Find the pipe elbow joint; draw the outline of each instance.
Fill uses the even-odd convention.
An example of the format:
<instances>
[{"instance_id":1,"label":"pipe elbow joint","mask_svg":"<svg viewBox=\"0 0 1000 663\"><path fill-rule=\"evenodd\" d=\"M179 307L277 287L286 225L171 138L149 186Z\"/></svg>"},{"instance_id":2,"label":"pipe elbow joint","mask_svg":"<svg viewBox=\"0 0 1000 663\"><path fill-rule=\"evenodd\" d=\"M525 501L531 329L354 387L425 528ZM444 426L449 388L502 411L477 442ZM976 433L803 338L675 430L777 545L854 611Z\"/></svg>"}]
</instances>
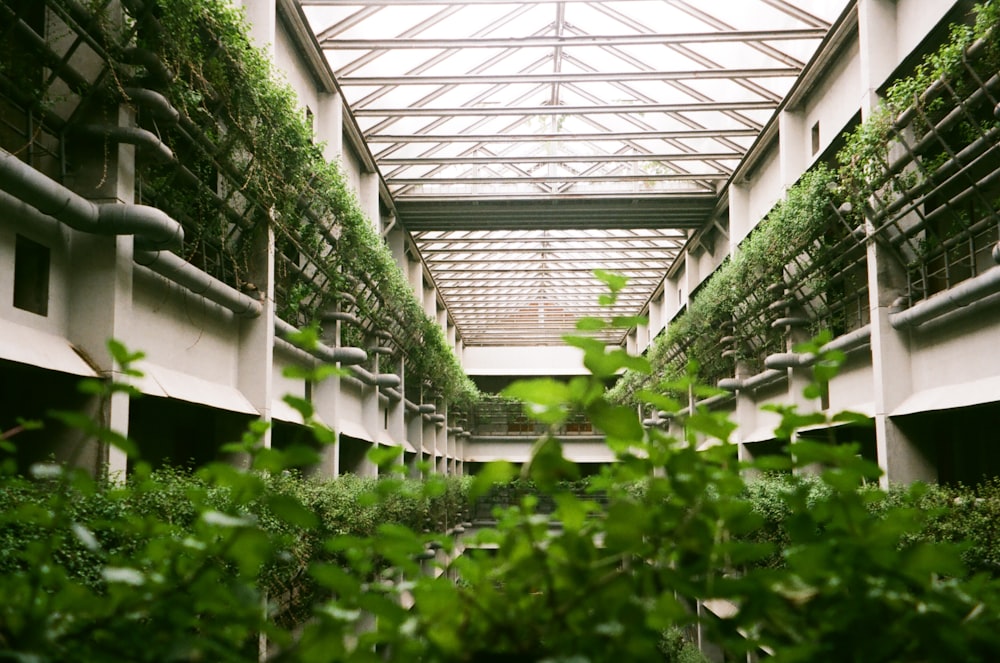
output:
<instances>
[{"instance_id":1,"label":"pipe elbow joint","mask_svg":"<svg viewBox=\"0 0 1000 663\"><path fill-rule=\"evenodd\" d=\"M365 362L368 358L368 354L364 349L356 347L337 347L331 349L330 359L345 365L357 365Z\"/></svg>"},{"instance_id":2,"label":"pipe elbow joint","mask_svg":"<svg viewBox=\"0 0 1000 663\"><path fill-rule=\"evenodd\" d=\"M390 373L381 373L376 375L374 381L376 386L380 387L397 388L401 383L401 379L398 375Z\"/></svg>"},{"instance_id":3,"label":"pipe elbow joint","mask_svg":"<svg viewBox=\"0 0 1000 663\"><path fill-rule=\"evenodd\" d=\"M719 380L717 384L718 388L728 391L736 391L742 388L742 380L734 377L735 378L723 378Z\"/></svg>"},{"instance_id":4,"label":"pipe elbow joint","mask_svg":"<svg viewBox=\"0 0 1000 663\"><path fill-rule=\"evenodd\" d=\"M142 205L126 205L114 203L98 206L98 217L99 231L103 234L136 234L136 246L142 249L149 250L179 249L183 246L184 232L180 224L158 208Z\"/></svg>"},{"instance_id":5,"label":"pipe elbow joint","mask_svg":"<svg viewBox=\"0 0 1000 663\"><path fill-rule=\"evenodd\" d=\"M811 353L805 353L801 354L795 353L776 353L766 357L764 361L765 367L769 369L780 369L809 367L815 360L815 356Z\"/></svg>"}]
</instances>

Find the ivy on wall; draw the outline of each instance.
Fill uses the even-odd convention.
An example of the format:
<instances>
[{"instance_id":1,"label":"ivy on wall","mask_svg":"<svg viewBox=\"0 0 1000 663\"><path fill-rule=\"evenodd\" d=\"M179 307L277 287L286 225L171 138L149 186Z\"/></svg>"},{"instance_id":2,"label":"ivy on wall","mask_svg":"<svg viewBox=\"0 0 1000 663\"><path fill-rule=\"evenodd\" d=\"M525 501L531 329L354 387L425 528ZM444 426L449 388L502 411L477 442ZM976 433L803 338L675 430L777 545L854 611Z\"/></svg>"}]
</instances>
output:
<instances>
[{"instance_id":1,"label":"ivy on wall","mask_svg":"<svg viewBox=\"0 0 1000 663\"><path fill-rule=\"evenodd\" d=\"M693 363L706 383L734 375L735 359L748 360L748 344L766 342L767 326L743 334L743 347L724 357L722 339L746 321L747 304L769 285L782 282L782 275L801 268L802 259L831 261L814 271L811 293L823 292L825 273L835 271L837 256L821 250L824 243L832 246L829 235L832 206L839 206L841 219L852 228L863 223L862 211L876 200L891 201L903 195L911 196L921 182L934 183L935 167L949 155L961 150L968 142L1000 124L992 113L985 118L967 111L955 131L960 143L953 147L933 142L941 154L914 159L918 167L901 172L890 167L890 152L903 129L922 135L954 107L956 102L1000 68L1000 46L993 35L1000 20L1000 3L987 2L973 8L973 23L953 26L948 42L924 58L911 75L897 81L887 89L883 102L866 120L844 136L845 143L835 156L836 167L820 164L804 174L731 255L691 296L687 308L671 321L664 332L655 338L646 354L653 368L651 376L627 370L610 393L617 402L634 402L637 390L680 380ZM836 321L818 314L812 322L836 327ZM969 48L982 39L974 59L968 58ZM912 262L915 251L900 260ZM969 224L960 219L957 227ZM951 99L941 94L948 89Z\"/></svg>"},{"instance_id":2,"label":"ivy on wall","mask_svg":"<svg viewBox=\"0 0 1000 663\"><path fill-rule=\"evenodd\" d=\"M279 316L299 326L316 323L320 312L334 304L337 292L368 290L364 313L372 326L390 330L405 359L408 377L433 383L437 391L449 400L474 401L477 390L461 369L437 323L426 315L371 221L365 215L340 165L325 160L293 90L281 78L266 55L252 43L244 13L225 0L172 0L168 2L129 0L125 3L140 48L153 52L173 77L157 81L156 71L146 70L143 83L160 88L181 113L178 127L155 127L178 156L178 163L143 163L143 194L187 225L187 259L241 289L254 289L254 258L266 229L271 229L276 246L276 300Z\"/></svg>"}]
</instances>

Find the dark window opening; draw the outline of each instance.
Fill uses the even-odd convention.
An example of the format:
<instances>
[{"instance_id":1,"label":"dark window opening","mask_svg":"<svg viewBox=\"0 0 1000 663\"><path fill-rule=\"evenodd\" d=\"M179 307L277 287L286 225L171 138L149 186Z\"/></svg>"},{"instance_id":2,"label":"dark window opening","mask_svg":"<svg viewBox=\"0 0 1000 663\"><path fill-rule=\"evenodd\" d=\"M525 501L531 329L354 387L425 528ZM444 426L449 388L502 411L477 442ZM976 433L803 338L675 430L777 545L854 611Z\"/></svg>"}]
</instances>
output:
<instances>
[{"instance_id":1,"label":"dark window opening","mask_svg":"<svg viewBox=\"0 0 1000 663\"><path fill-rule=\"evenodd\" d=\"M15 247L14 286L13 303L14 307L47 317L49 294L50 248L21 235L17 235Z\"/></svg>"},{"instance_id":2,"label":"dark window opening","mask_svg":"<svg viewBox=\"0 0 1000 663\"><path fill-rule=\"evenodd\" d=\"M818 121L811 127L811 154L815 155L819 151L820 147L820 132L819 123Z\"/></svg>"}]
</instances>

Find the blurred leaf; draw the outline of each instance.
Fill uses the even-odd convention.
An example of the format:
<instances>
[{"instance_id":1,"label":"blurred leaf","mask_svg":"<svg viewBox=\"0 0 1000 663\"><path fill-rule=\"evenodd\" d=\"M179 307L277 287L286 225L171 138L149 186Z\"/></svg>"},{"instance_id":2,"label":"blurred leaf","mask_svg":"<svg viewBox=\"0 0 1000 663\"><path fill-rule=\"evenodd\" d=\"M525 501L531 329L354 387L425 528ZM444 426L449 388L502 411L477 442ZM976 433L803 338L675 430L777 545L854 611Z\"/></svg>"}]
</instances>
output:
<instances>
[{"instance_id":1,"label":"blurred leaf","mask_svg":"<svg viewBox=\"0 0 1000 663\"><path fill-rule=\"evenodd\" d=\"M642 440L644 436L644 431L635 410L626 406L613 405L602 399L594 402L587 409L587 413L594 427L602 431L609 437L619 440Z\"/></svg>"},{"instance_id":2,"label":"blurred leaf","mask_svg":"<svg viewBox=\"0 0 1000 663\"><path fill-rule=\"evenodd\" d=\"M402 456L403 450L402 446L388 446L376 445L369 449L366 455L369 461L381 468L392 464Z\"/></svg>"},{"instance_id":3,"label":"blurred leaf","mask_svg":"<svg viewBox=\"0 0 1000 663\"><path fill-rule=\"evenodd\" d=\"M593 273L596 278L605 284L612 293L616 293L620 291L627 285L628 279L626 276L605 270L601 269L596 269Z\"/></svg>"},{"instance_id":4,"label":"blurred leaf","mask_svg":"<svg viewBox=\"0 0 1000 663\"><path fill-rule=\"evenodd\" d=\"M575 326L577 330L584 331L593 331L605 329L608 325L603 319L594 317L582 317L577 320Z\"/></svg>"},{"instance_id":5,"label":"blurred leaf","mask_svg":"<svg viewBox=\"0 0 1000 663\"><path fill-rule=\"evenodd\" d=\"M316 514L304 506L300 501L289 495L279 494L271 494L266 497L265 502L270 510L277 516L287 523L306 529L315 528L319 522Z\"/></svg>"},{"instance_id":6,"label":"blurred leaf","mask_svg":"<svg viewBox=\"0 0 1000 663\"><path fill-rule=\"evenodd\" d=\"M517 475L517 468L511 463L507 461L492 461L483 465L474 477L469 490L469 500L476 500L487 494L495 485L507 483Z\"/></svg>"}]
</instances>

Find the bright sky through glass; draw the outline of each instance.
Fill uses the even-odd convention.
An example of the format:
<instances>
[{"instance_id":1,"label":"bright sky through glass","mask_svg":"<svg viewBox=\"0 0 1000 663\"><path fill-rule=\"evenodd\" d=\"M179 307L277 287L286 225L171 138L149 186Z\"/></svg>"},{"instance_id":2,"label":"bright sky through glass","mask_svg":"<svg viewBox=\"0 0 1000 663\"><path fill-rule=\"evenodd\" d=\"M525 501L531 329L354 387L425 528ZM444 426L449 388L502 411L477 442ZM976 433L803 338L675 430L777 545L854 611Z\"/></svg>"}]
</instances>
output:
<instances>
[{"instance_id":1,"label":"bright sky through glass","mask_svg":"<svg viewBox=\"0 0 1000 663\"><path fill-rule=\"evenodd\" d=\"M390 191L400 206L400 222L408 227L407 209L430 219L432 206L444 201L562 201L576 198L630 200L705 199L707 210L846 4L846 0L584 0L501 2L430 0L299 0L328 58ZM427 264L467 344L506 344L519 334L521 343L556 342L591 294L594 278L556 280L552 274L585 274L589 265L636 274L628 302L615 313L629 315L638 311L659 284L691 229L666 213L659 228L630 228L627 215L607 219L604 230L589 228L587 240L596 253L583 261L577 239L551 239L533 255L523 245L482 242ZM514 226L471 216L463 227L460 214L411 229L423 255L433 237L436 257L448 241L464 238L463 231L510 233ZM467 292L484 301L524 301L518 324L504 325L504 306L478 307L476 318L461 305ZM636 240L628 251L608 252L599 260L601 236L611 229L657 239ZM552 232L543 207L526 208L518 228ZM517 265L522 258L549 267L534 271L502 269L503 264ZM544 299L551 295L567 303L544 317ZM525 284L516 294L501 287L515 281Z\"/></svg>"}]
</instances>

